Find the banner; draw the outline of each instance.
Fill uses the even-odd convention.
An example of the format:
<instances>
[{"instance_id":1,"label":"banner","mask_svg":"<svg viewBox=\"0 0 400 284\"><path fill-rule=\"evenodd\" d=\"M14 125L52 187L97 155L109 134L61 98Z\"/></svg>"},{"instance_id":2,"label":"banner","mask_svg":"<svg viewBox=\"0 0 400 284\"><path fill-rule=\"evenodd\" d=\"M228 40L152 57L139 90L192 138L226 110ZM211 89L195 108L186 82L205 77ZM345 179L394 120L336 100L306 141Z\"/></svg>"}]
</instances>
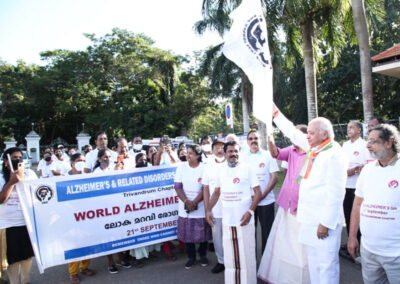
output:
<instances>
[{"instance_id":1,"label":"banner","mask_svg":"<svg viewBox=\"0 0 400 284\"><path fill-rule=\"evenodd\" d=\"M228 126L229 125L232 129L233 127L233 110L232 105L231 103L227 103L225 107L226 121Z\"/></svg>"},{"instance_id":2,"label":"banner","mask_svg":"<svg viewBox=\"0 0 400 284\"><path fill-rule=\"evenodd\" d=\"M253 112L255 117L267 125L267 133L272 133L272 103L273 93L272 66L269 49L266 22L264 18L260 0L243 0L241 4L231 14L233 22L230 30L224 38L225 40L223 51L224 55L240 67L246 74L253 85Z\"/></svg>"},{"instance_id":3,"label":"banner","mask_svg":"<svg viewBox=\"0 0 400 284\"><path fill-rule=\"evenodd\" d=\"M38 265L41 272L46 268L53 266L85 259L89 259L118 252L171 240L177 238L176 234L178 214L178 198L175 192L173 183L176 166L164 166L121 171L110 171L105 173L76 175L36 180L18 184L18 191Z\"/></svg>"}]
</instances>

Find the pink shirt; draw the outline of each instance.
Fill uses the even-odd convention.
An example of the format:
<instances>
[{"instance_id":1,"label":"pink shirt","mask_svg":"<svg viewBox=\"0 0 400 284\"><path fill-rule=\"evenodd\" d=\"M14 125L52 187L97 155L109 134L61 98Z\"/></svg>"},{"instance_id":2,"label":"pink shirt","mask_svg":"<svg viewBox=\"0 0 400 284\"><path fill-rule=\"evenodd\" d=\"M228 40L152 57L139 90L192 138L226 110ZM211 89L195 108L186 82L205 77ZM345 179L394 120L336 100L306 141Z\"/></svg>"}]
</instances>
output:
<instances>
[{"instance_id":1,"label":"pink shirt","mask_svg":"<svg viewBox=\"0 0 400 284\"><path fill-rule=\"evenodd\" d=\"M286 210L290 209L290 213L293 215L296 215L297 207L299 196L299 188L300 184L296 182L303 163L306 153L304 152L300 154L294 146L290 146L283 149L278 148L278 155L275 159L283 160L288 162L288 167L287 171L277 202L279 206Z\"/></svg>"}]
</instances>

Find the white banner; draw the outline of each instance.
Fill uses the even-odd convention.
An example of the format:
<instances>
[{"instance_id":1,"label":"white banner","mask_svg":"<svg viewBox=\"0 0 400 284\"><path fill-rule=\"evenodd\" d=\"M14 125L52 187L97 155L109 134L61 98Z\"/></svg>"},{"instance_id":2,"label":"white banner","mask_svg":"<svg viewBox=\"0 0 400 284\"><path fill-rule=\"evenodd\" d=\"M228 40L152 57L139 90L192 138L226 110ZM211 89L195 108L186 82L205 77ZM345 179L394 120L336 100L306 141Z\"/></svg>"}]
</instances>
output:
<instances>
[{"instance_id":1,"label":"white banner","mask_svg":"<svg viewBox=\"0 0 400 284\"><path fill-rule=\"evenodd\" d=\"M232 12L233 23L229 32L224 38L225 42L223 49L224 55L240 67L246 74L253 85L253 112L255 117L267 125L267 133L272 133L272 102L273 96L272 63L270 57L266 24L263 14L260 0L243 0L239 7Z\"/></svg>"},{"instance_id":2,"label":"white banner","mask_svg":"<svg viewBox=\"0 0 400 284\"><path fill-rule=\"evenodd\" d=\"M228 126L229 125L232 129L233 127L233 110L232 105L231 103L227 103L225 107L226 121Z\"/></svg>"},{"instance_id":3,"label":"white banner","mask_svg":"<svg viewBox=\"0 0 400 284\"><path fill-rule=\"evenodd\" d=\"M106 173L77 175L36 180L25 183L23 187L19 185L18 191L38 265L41 272L46 268L57 265L114 253L178 238L176 233L178 214L178 198L175 192L173 183L176 166L163 166L123 171L111 171Z\"/></svg>"}]
</instances>

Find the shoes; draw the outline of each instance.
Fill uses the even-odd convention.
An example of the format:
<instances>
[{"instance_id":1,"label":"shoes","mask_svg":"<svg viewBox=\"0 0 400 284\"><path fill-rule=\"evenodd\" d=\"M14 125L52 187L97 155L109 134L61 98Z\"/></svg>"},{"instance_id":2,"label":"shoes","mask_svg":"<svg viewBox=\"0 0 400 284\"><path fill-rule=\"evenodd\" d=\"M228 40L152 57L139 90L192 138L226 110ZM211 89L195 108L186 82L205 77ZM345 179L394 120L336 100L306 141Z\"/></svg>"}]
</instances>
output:
<instances>
[{"instance_id":1,"label":"shoes","mask_svg":"<svg viewBox=\"0 0 400 284\"><path fill-rule=\"evenodd\" d=\"M225 270L225 268L224 264L217 263L211 271L212 273L216 274L221 272Z\"/></svg>"},{"instance_id":2,"label":"shoes","mask_svg":"<svg viewBox=\"0 0 400 284\"><path fill-rule=\"evenodd\" d=\"M149 255L149 259L153 261L155 261L159 260L159 258L154 252L150 252Z\"/></svg>"},{"instance_id":3,"label":"shoes","mask_svg":"<svg viewBox=\"0 0 400 284\"><path fill-rule=\"evenodd\" d=\"M339 255L342 257L352 261L354 260L352 256L348 253L347 248L345 249L340 249L339 251Z\"/></svg>"},{"instance_id":4,"label":"shoes","mask_svg":"<svg viewBox=\"0 0 400 284\"><path fill-rule=\"evenodd\" d=\"M110 266L112 267L108 267L108 272L111 274L117 274L119 272L116 266L114 265Z\"/></svg>"},{"instance_id":5,"label":"shoes","mask_svg":"<svg viewBox=\"0 0 400 284\"><path fill-rule=\"evenodd\" d=\"M194 258L189 258L189 259L185 265L185 269L190 269L195 263L196 265L196 259Z\"/></svg>"},{"instance_id":6,"label":"shoes","mask_svg":"<svg viewBox=\"0 0 400 284\"><path fill-rule=\"evenodd\" d=\"M176 261L177 259L177 257L172 253L169 254L165 256L167 260L172 261Z\"/></svg>"},{"instance_id":7,"label":"shoes","mask_svg":"<svg viewBox=\"0 0 400 284\"><path fill-rule=\"evenodd\" d=\"M87 276L91 276L95 275L95 272L92 270L87 268L82 270L81 271L82 274Z\"/></svg>"},{"instance_id":8,"label":"shoes","mask_svg":"<svg viewBox=\"0 0 400 284\"><path fill-rule=\"evenodd\" d=\"M209 262L207 258L208 257L203 256L205 257L201 257L200 260L200 262L201 266L205 267L208 266Z\"/></svg>"},{"instance_id":9,"label":"shoes","mask_svg":"<svg viewBox=\"0 0 400 284\"><path fill-rule=\"evenodd\" d=\"M123 267L127 269L131 268L132 266L130 262L124 261L119 262L121 263L116 263L117 266Z\"/></svg>"},{"instance_id":10,"label":"shoes","mask_svg":"<svg viewBox=\"0 0 400 284\"><path fill-rule=\"evenodd\" d=\"M70 275L70 283L72 284L76 284L80 283L80 280L77 274L73 275Z\"/></svg>"}]
</instances>

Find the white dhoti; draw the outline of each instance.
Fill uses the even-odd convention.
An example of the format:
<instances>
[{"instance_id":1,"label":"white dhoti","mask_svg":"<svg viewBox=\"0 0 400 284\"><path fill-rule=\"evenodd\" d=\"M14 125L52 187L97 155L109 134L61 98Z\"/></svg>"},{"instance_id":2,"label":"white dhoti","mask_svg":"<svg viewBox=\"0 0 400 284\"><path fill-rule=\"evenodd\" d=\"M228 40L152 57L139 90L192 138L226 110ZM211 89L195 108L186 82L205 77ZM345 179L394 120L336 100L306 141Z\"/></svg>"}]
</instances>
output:
<instances>
[{"instance_id":1,"label":"white dhoti","mask_svg":"<svg viewBox=\"0 0 400 284\"><path fill-rule=\"evenodd\" d=\"M298 241L300 226L296 219L296 216L291 215L289 212L279 207L267 243L266 247L261 260L258 272L258 277L264 281L270 283L289 284L306 283L310 283L309 271L308 271L306 247Z\"/></svg>"},{"instance_id":2,"label":"white dhoti","mask_svg":"<svg viewBox=\"0 0 400 284\"><path fill-rule=\"evenodd\" d=\"M245 226L237 226L233 227L227 226L223 226L223 246L225 270L225 283L230 284L253 284L257 283L256 268L255 241L255 228L254 224L249 224Z\"/></svg>"},{"instance_id":3,"label":"white dhoti","mask_svg":"<svg viewBox=\"0 0 400 284\"><path fill-rule=\"evenodd\" d=\"M317 234L318 225L301 224L301 227L299 237L299 241L305 245L307 253L309 271L311 283L320 284L338 284L340 279L340 271L339 256L338 254L340 246L342 226L338 225L334 230L330 229L328 231L328 237L322 239L318 239Z\"/></svg>"}]
</instances>

